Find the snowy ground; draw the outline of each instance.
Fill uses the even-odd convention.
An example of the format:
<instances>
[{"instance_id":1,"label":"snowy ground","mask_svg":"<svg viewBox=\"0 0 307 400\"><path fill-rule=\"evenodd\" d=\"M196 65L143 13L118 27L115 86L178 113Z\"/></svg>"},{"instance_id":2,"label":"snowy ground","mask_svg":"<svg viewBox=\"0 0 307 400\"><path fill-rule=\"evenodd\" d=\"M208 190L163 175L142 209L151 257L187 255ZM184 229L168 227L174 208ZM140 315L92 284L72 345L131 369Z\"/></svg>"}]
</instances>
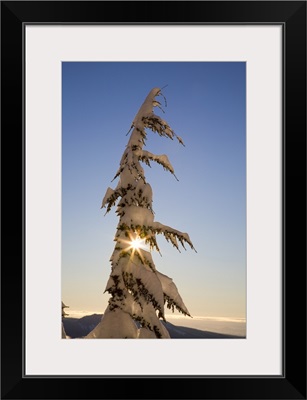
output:
<instances>
[{"instance_id":1,"label":"snowy ground","mask_svg":"<svg viewBox=\"0 0 307 400\"><path fill-rule=\"evenodd\" d=\"M245 338L246 334L246 324L244 319L200 317L189 318L174 314L175 315L167 315L168 328L172 338L224 338L219 335L225 335L229 337L234 336L240 338ZM101 318L101 314L94 314L81 316L79 313L72 312L68 317L64 319L64 324L67 334L73 337L80 337L84 336L100 322Z\"/></svg>"}]
</instances>

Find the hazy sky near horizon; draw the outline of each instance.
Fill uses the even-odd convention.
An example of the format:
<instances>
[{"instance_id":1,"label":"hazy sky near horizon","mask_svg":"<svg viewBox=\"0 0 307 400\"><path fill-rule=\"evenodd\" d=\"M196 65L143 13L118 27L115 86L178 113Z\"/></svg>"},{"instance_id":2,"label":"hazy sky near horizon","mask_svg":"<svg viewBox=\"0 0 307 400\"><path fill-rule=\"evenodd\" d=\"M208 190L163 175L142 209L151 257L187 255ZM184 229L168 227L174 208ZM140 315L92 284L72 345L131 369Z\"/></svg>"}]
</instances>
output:
<instances>
[{"instance_id":1,"label":"hazy sky near horizon","mask_svg":"<svg viewBox=\"0 0 307 400\"><path fill-rule=\"evenodd\" d=\"M145 175L153 190L153 206L155 213L155 220L189 234L197 253L188 248L180 253L159 234L157 238L162 256L153 251L153 258L157 269L172 278L192 316L245 317L246 307L246 64L241 62L62 62L62 301L72 309L103 313L110 295L103 294L110 272L111 265L109 261L115 245L113 240L118 220L114 209L104 217L105 209L100 209L102 199L108 187L114 188L119 180L111 182L118 169L120 160L129 138L127 134L133 119L148 93L154 87L169 85L162 90L168 102L165 108L162 96L158 98L165 111L165 115L156 107L155 112L164 118L185 143L185 148L177 142L161 137L149 131L145 149L153 153L167 155L174 168L179 181L153 161L150 168L144 165Z\"/></svg>"}]
</instances>

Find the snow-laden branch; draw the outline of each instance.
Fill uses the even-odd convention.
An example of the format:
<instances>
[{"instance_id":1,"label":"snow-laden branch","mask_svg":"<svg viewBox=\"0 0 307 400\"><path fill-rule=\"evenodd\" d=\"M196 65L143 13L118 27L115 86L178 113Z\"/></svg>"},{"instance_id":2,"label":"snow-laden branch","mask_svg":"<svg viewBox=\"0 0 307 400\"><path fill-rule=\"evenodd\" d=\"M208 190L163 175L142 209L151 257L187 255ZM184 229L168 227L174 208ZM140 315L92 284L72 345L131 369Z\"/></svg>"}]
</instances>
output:
<instances>
[{"instance_id":1,"label":"snow-laden branch","mask_svg":"<svg viewBox=\"0 0 307 400\"><path fill-rule=\"evenodd\" d=\"M138 149L133 152L137 155L139 160L143 162L145 162L146 165L150 166L150 160L154 161L163 166L165 170L167 170L173 174L177 180L178 180L175 174L174 173L174 169L168 158L165 154L160 155L156 155L150 152L143 150Z\"/></svg>"},{"instance_id":2,"label":"snow-laden branch","mask_svg":"<svg viewBox=\"0 0 307 400\"><path fill-rule=\"evenodd\" d=\"M189 245L196 253L196 250L193 245L188 234L177 230L166 225L162 224L158 222L154 222L152 226L152 232L156 234L163 234L165 237L167 241L171 241L171 242L179 251L179 247L177 241L177 239L185 250L185 243L189 244Z\"/></svg>"},{"instance_id":3,"label":"snow-laden branch","mask_svg":"<svg viewBox=\"0 0 307 400\"><path fill-rule=\"evenodd\" d=\"M157 271L157 275L161 283L163 292L164 294L165 302L167 303L167 307L171 309L174 313L174 308L178 309L177 310L185 315L191 316L182 299L178 291L177 287L174 283L172 279L167 276Z\"/></svg>"},{"instance_id":4,"label":"snow-laden branch","mask_svg":"<svg viewBox=\"0 0 307 400\"><path fill-rule=\"evenodd\" d=\"M123 310L118 308L111 310L108 306L105 312L100 323L85 337L85 339L106 338L132 338L134 339L138 337L138 329L130 314Z\"/></svg>"},{"instance_id":5,"label":"snow-laden branch","mask_svg":"<svg viewBox=\"0 0 307 400\"><path fill-rule=\"evenodd\" d=\"M153 109L155 106L161 108L161 104L155 98L160 95L164 97L162 93L160 88L153 88L148 95L139 110L132 123L131 128L134 127L141 132L146 135L143 128L148 128L162 136L172 139L176 137L180 144L184 145L182 138L176 135L174 131L170 127L166 121L160 117L154 114Z\"/></svg>"},{"instance_id":6,"label":"snow-laden branch","mask_svg":"<svg viewBox=\"0 0 307 400\"><path fill-rule=\"evenodd\" d=\"M142 119L153 115L153 107L155 107L155 102L156 102L155 98L160 94L161 90L161 89L156 87L151 90L145 99L134 119L132 123L132 126L136 127L140 125L142 125Z\"/></svg>"}]
</instances>

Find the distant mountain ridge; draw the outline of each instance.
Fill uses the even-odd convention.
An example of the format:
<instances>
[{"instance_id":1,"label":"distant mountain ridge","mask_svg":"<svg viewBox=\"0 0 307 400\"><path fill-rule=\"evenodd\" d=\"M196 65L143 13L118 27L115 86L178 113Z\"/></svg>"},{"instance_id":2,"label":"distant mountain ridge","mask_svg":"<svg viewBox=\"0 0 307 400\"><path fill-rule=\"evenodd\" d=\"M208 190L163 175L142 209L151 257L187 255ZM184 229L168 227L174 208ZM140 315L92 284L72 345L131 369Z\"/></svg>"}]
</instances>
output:
<instances>
[{"instance_id":1,"label":"distant mountain ridge","mask_svg":"<svg viewBox=\"0 0 307 400\"><path fill-rule=\"evenodd\" d=\"M167 328L172 339L237 339L243 339L239 336L230 335L207 331L181 326L174 325L168 322L163 322L166 327ZM93 314L79 318L64 318L63 321L64 327L66 334L72 338L81 338L85 336L95 328L100 321L103 315L101 314Z\"/></svg>"}]
</instances>

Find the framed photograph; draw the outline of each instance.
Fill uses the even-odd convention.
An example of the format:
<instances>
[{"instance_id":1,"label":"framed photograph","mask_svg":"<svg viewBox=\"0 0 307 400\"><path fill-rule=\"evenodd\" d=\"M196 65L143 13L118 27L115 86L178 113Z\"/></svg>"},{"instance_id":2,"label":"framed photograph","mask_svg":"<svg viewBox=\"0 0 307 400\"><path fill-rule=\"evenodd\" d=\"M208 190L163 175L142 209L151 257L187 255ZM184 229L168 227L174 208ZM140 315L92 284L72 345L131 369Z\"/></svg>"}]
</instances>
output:
<instances>
[{"instance_id":1,"label":"framed photograph","mask_svg":"<svg viewBox=\"0 0 307 400\"><path fill-rule=\"evenodd\" d=\"M220 399L306 399L306 1L233 1L165 2L1 1L2 182L2 216L1 395L3 399L121 398ZM169 243L157 245L155 235L162 234ZM154 248L164 257L150 258ZM182 245L188 250L175 256ZM160 172L156 162L168 172ZM135 187L129 186L133 174Z\"/></svg>"}]
</instances>

